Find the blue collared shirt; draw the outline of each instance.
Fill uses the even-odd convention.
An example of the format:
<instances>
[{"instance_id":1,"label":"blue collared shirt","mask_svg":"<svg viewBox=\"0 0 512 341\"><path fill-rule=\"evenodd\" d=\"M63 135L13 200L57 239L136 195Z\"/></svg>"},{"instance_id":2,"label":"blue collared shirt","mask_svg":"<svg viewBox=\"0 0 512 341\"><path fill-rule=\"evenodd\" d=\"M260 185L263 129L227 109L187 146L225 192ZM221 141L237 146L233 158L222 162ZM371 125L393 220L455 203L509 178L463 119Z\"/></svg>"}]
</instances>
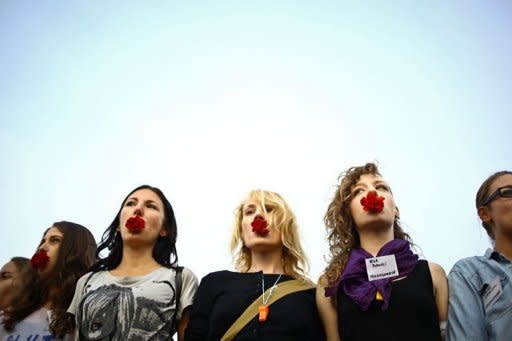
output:
<instances>
[{"instance_id":1,"label":"blue collared shirt","mask_svg":"<svg viewBox=\"0 0 512 341\"><path fill-rule=\"evenodd\" d=\"M512 262L496 251L488 249L484 256L475 256L458 261L451 270L448 277L450 294L449 299L448 322L446 336L448 341L512 341Z\"/></svg>"}]
</instances>

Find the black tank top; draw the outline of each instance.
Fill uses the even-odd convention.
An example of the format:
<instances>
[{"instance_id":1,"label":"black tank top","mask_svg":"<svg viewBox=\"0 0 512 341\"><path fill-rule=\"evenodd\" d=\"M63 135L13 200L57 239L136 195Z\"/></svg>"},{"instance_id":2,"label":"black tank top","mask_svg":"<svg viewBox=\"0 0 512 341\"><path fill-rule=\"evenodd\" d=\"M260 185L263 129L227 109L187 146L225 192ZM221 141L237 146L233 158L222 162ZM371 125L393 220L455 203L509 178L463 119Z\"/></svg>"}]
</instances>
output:
<instances>
[{"instance_id":1,"label":"black tank top","mask_svg":"<svg viewBox=\"0 0 512 341\"><path fill-rule=\"evenodd\" d=\"M434 297L432 280L427 261L421 259L410 274L404 279L392 282L392 289L390 303L387 310L381 311L382 302L375 300L367 311L363 311L352 299L345 295L344 291L340 288L337 295L338 323L340 330L341 341L364 341L369 340L392 341L441 341L436 301Z\"/></svg>"}]
</instances>

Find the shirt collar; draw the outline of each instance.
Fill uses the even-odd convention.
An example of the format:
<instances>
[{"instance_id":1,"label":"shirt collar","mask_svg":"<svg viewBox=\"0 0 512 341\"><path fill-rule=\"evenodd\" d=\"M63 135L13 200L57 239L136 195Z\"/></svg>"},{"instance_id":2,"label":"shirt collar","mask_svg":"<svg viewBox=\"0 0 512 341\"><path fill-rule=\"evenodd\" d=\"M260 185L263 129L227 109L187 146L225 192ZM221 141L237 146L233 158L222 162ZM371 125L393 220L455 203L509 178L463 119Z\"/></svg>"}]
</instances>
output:
<instances>
[{"instance_id":1,"label":"shirt collar","mask_svg":"<svg viewBox=\"0 0 512 341\"><path fill-rule=\"evenodd\" d=\"M489 259L492 259L500 263L511 263L511 261L505 257L505 256L494 250L490 248L488 249L487 249L485 253L485 257Z\"/></svg>"}]
</instances>

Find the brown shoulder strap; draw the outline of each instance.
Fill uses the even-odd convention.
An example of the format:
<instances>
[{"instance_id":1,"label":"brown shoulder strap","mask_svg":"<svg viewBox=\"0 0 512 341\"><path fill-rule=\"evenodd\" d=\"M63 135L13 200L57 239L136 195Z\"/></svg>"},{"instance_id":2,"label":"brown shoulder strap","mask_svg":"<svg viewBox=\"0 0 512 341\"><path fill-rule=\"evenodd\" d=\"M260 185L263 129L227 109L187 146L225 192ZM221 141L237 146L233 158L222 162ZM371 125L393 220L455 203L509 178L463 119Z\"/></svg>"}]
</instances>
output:
<instances>
[{"instance_id":1,"label":"brown shoulder strap","mask_svg":"<svg viewBox=\"0 0 512 341\"><path fill-rule=\"evenodd\" d=\"M258 306L261 305L262 299L262 295L260 295L238 318L224 334L220 341L231 341L239 332L246 325L258 314ZM267 304L270 305L288 294L309 289L314 288L314 285L305 281L296 279L284 282L278 285L275 289ZM270 288L265 291L265 295L268 295Z\"/></svg>"}]
</instances>

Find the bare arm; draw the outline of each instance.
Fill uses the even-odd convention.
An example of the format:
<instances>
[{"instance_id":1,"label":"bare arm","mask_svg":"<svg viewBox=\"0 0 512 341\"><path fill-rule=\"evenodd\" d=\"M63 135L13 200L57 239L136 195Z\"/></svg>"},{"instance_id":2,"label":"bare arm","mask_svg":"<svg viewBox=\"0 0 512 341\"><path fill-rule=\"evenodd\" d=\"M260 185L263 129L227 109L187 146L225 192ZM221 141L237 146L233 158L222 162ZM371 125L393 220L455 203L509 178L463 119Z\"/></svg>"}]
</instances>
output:
<instances>
[{"instance_id":1,"label":"bare arm","mask_svg":"<svg viewBox=\"0 0 512 341\"><path fill-rule=\"evenodd\" d=\"M188 325L190 314L190 306L183 311L181 318L178 323L177 329L178 337L178 341L184 341L185 333L185 331Z\"/></svg>"},{"instance_id":2,"label":"bare arm","mask_svg":"<svg viewBox=\"0 0 512 341\"><path fill-rule=\"evenodd\" d=\"M435 263L429 262L429 267L433 283L435 299L438 312L439 320L441 327L441 334L444 341L445 334L444 332L446 324L448 312L448 299L449 295L447 278L445 273L442 267Z\"/></svg>"},{"instance_id":3,"label":"bare arm","mask_svg":"<svg viewBox=\"0 0 512 341\"><path fill-rule=\"evenodd\" d=\"M327 280L325 276L321 276L319 280L317 285L316 296L316 300L317 306L322 322L325 332L327 341L340 341L340 338L338 328L338 317L337 312L334 301L333 297L325 297L324 291L327 286Z\"/></svg>"}]
</instances>

